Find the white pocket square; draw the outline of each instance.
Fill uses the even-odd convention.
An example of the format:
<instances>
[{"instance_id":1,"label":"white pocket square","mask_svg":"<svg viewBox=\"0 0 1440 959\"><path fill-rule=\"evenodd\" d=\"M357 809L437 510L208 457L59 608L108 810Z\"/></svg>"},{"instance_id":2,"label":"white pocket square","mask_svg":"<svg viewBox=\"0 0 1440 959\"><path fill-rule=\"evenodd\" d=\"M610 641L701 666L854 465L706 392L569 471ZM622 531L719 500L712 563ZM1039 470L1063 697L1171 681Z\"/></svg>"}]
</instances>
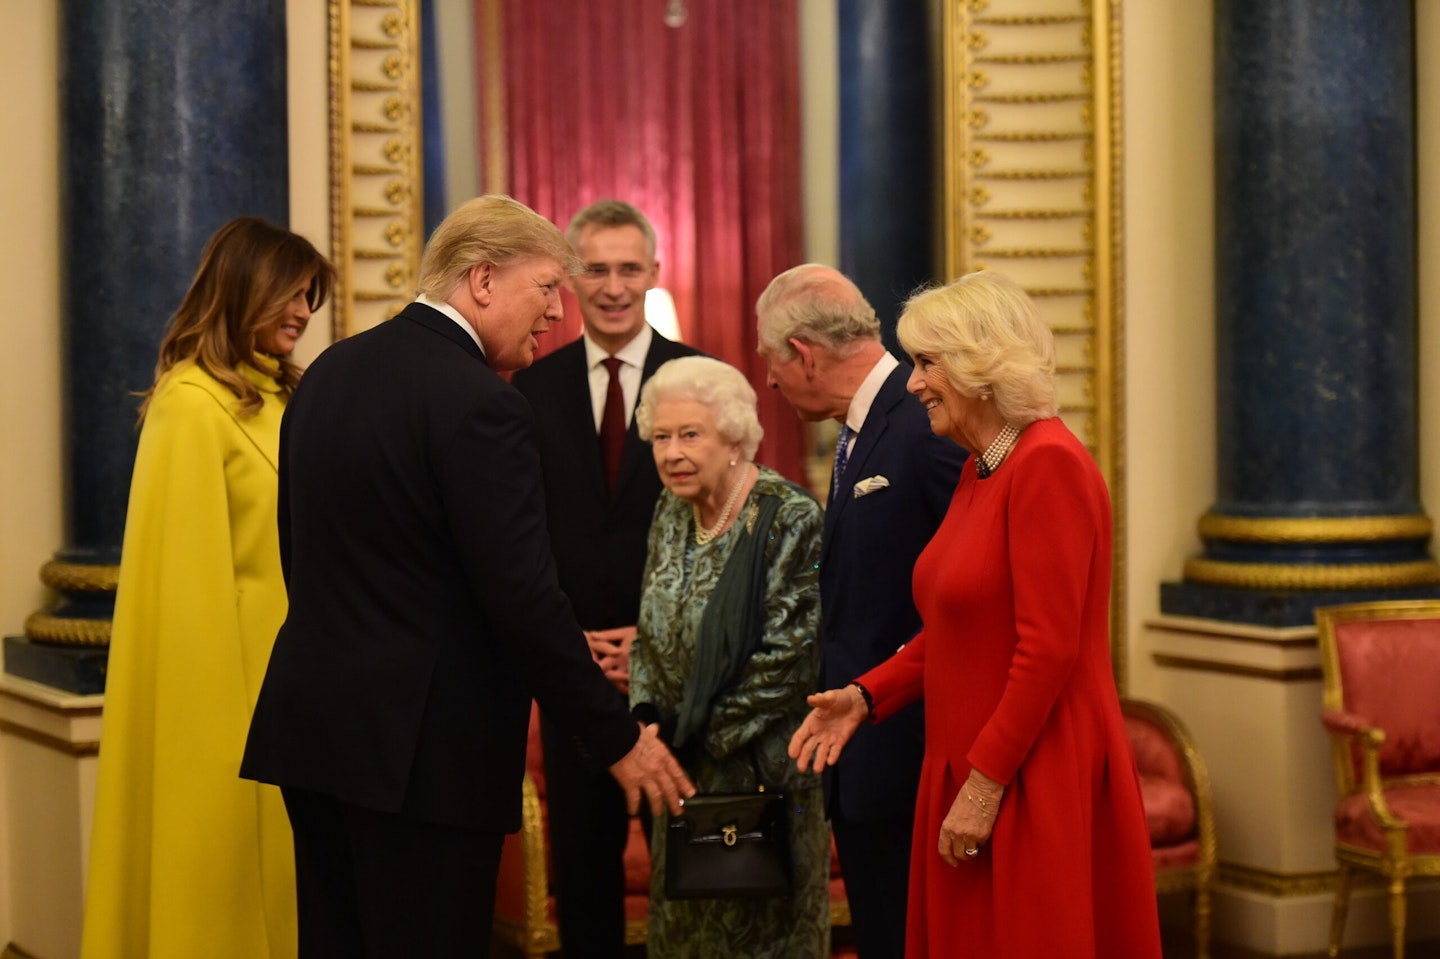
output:
<instances>
[{"instance_id":1,"label":"white pocket square","mask_svg":"<svg viewBox=\"0 0 1440 959\"><path fill-rule=\"evenodd\" d=\"M882 475L877 475L858 481L853 488L853 497L857 499L873 492L887 488L890 484L887 478Z\"/></svg>"}]
</instances>

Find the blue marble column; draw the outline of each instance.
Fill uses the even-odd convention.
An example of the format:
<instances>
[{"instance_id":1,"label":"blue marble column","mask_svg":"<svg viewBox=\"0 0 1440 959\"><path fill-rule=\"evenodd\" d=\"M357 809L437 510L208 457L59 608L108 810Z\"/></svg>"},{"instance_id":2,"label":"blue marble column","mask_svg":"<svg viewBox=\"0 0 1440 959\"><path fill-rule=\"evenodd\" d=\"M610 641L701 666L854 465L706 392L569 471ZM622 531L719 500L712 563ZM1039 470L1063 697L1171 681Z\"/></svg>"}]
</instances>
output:
<instances>
[{"instance_id":1,"label":"blue marble column","mask_svg":"<svg viewBox=\"0 0 1440 959\"><path fill-rule=\"evenodd\" d=\"M937 72L933 62L930 13L927 0L896 0L879 4L869 0L839 0L840 269L855 282L877 310L888 347L899 350L894 331L901 304L916 287L933 279L936 206L933 133Z\"/></svg>"},{"instance_id":2,"label":"blue marble column","mask_svg":"<svg viewBox=\"0 0 1440 959\"><path fill-rule=\"evenodd\" d=\"M1309 624L1316 605L1401 596L1440 595L1440 568L1426 551L1432 526L1418 499L1414 10L1409 0L1215 0L1217 383L1218 497L1198 526L1206 551L1186 565L1184 583L1162 585L1163 612L1279 626Z\"/></svg>"},{"instance_id":3,"label":"blue marble column","mask_svg":"<svg viewBox=\"0 0 1440 959\"><path fill-rule=\"evenodd\" d=\"M137 438L137 392L149 387L163 330L185 292L207 238L224 222L244 213L287 224L289 215L285 0L66 0L62 15L62 111L66 234L64 365L68 540L40 575L62 597L58 607L30 616L24 638L6 639L6 671L85 693L103 679L103 661Z\"/></svg>"}]
</instances>

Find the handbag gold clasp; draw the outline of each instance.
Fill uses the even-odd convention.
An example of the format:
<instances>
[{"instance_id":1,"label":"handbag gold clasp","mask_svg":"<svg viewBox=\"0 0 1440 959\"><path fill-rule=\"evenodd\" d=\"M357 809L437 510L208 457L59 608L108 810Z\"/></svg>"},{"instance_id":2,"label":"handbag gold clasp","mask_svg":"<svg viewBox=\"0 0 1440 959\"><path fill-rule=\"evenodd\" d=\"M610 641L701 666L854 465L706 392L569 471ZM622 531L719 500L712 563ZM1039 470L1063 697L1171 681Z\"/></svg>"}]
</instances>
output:
<instances>
[{"instance_id":1,"label":"handbag gold clasp","mask_svg":"<svg viewBox=\"0 0 1440 959\"><path fill-rule=\"evenodd\" d=\"M737 825L731 824L722 827L722 834L725 846L733 846L737 843L738 829Z\"/></svg>"}]
</instances>

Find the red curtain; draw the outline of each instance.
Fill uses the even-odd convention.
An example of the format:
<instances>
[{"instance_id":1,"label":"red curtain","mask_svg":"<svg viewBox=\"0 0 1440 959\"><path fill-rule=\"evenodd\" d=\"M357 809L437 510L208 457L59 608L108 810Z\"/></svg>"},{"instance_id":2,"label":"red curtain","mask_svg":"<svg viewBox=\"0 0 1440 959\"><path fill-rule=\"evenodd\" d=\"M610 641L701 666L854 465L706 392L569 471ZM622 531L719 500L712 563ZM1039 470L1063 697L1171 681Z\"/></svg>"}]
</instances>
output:
<instances>
[{"instance_id":1,"label":"red curtain","mask_svg":"<svg viewBox=\"0 0 1440 959\"><path fill-rule=\"evenodd\" d=\"M657 230L660 284L673 294L684 340L744 371L759 394L764 439L758 460L803 483L803 428L784 398L765 388L765 366L756 353L754 303L772 276L801 261L798 29L795 0L685 0L689 17L678 29L664 23L666 0L477 0L477 77L503 77L503 116L490 115L481 89L481 131L502 129L509 193L564 227L577 209L604 196L628 200L645 212ZM578 307L567 297L565 324L541 349L547 352L579 336ZM501 42L486 33L498 1Z\"/></svg>"}]
</instances>

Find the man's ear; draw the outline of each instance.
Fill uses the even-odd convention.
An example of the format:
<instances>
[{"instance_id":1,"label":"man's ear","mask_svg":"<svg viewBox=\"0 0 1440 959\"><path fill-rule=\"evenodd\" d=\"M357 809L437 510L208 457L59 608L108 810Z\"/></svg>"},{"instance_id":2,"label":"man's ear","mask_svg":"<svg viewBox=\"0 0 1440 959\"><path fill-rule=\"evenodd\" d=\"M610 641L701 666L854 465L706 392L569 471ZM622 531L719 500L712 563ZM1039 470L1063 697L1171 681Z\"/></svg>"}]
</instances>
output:
<instances>
[{"instance_id":1,"label":"man's ear","mask_svg":"<svg viewBox=\"0 0 1440 959\"><path fill-rule=\"evenodd\" d=\"M466 281L471 298L478 304L483 307L489 306L492 295L492 289L494 277L492 264L487 263L479 263L466 274Z\"/></svg>"},{"instance_id":2,"label":"man's ear","mask_svg":"<svg viewBox=\"0 0 1440 959\"><path fill-rule=\"evenodd\" d=\"M816 358L814 346L796 337L790 337L787 342L796 350L808 379L815 375L816 365Z\"/></svg>"}]
</instances>

